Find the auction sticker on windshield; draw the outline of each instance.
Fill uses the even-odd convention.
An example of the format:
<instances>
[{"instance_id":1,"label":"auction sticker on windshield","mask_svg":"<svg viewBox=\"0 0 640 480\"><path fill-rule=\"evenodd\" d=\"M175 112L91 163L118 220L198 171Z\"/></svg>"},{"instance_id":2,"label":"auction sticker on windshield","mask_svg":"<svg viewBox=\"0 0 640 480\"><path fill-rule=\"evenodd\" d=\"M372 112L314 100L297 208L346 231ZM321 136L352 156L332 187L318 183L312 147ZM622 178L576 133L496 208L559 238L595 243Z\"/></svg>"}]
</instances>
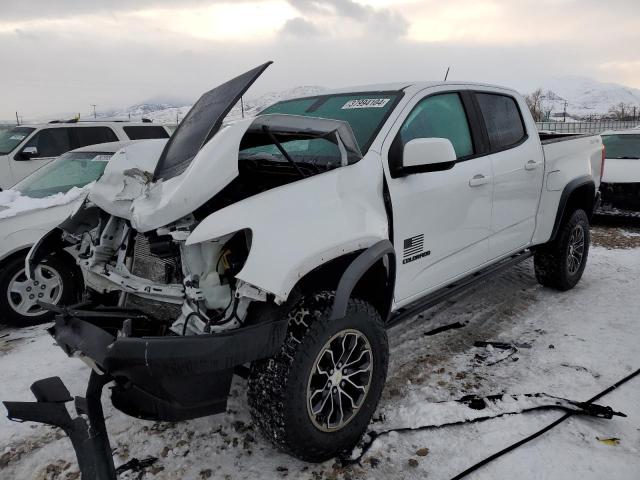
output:
<instances>
[{"instance_id":1,"label":"auction sticker on windshield","mask_svg":"<svg viewBox=\"0 0 640 480\"><path fill-rule=\"evenodd\" d=\"M372 108L380 108L387 104L389 100L388 98L370 98L366 99L356 99L347 101L340 109L349 109Z\"/></svg>"}]
</instances>

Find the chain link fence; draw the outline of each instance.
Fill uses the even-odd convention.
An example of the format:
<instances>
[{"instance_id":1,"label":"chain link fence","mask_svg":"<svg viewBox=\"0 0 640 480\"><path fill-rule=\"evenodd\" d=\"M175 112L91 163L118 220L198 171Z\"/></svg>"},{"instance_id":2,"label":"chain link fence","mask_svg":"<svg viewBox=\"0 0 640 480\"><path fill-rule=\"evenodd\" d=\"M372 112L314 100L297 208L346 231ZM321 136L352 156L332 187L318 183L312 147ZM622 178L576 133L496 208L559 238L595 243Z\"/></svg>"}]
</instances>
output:
<instances>
[{"instance_id":1,"label":"chain link fence","mask_svg":"<svg viewBox=\"0 0 640 480\"><path fill-rule=\"evenodd\" d=\"M630 121L600 120L602 121L582 122L556 122L550 121L540 122L536 122L538 130L546 130L561 133L601 133L607 130L621 130L640 127L640 120Z\"/></svg>"}]
</instances>

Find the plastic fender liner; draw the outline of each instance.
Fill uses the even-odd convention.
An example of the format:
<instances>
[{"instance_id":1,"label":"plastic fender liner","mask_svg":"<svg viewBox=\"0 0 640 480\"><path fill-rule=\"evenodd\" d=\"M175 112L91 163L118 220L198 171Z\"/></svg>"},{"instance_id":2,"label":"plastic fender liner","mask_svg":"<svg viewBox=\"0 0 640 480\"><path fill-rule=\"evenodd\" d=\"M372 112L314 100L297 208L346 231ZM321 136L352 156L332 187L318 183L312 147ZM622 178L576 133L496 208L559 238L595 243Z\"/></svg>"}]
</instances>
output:
<instances>
[{"instance_id":1,"label":"plastic fender liner","mask_svg":"<svg viewBox=\"0 0 640 480\"><path fill-rule=\"evenodd\" d=\"M140 418L161 421L177 421L219 413L225 410L234 367L256 360L266 358L277 352L285 338L287 327L287 317L215 334L182 336L117 337L91 322L75 317L57 316L56 325L49 330L58 344L67 354L84 356L96 363L98 367L114 379L116 384L112 390L112 401L115 407L127 414ZM93 319L97 323L105 319Z\"/></svg>"},{"instance_id":2,"label":"plastic fender liner","mask_svg":"<svg viewBox=\"0 0 640 480\"><path fill-rule=\"evenodd\" d=\"M395 283L395 251L392 244L389 240L381 240L365 250L352 261L343 274L338 285L335 296L334 301L331 318L336 319L341 318L345 316L349 299L355 287L364 274L378 261L387 255L390 257L388 282L390 289L390 298L392 297Z\"/></svg>"},{"instance_id":3,"label":"plastic fender liner","mask_svg":"<svg viewBox=\"0 0 640 480\"><path fill-rule=\"evenodd\" d=\"M61 248L64 246L62 239L62 231L60 228L56 227L40 238L33 246L28 253L25 261L27 273L30 279L34 275L35 269L40 262L51 252Z\"/></svg>"},{"instance_id":4,"label":"plastic fender liner","mask_svg":"<svg viewBox=\"0 0 640 480\"><path fill-rule=\"evenodd\" d=\"M107 215L105 213L101 213L100 209L94 206L88 206L84 202L75 213L62 222L59 226L54 228L40 238L31 248L26 258L26 266L29 277L33 274L37 265L48 255L54 251L59 250L65 247L65 242L61 239L64 231L73 233L89 231L97 227L101 216Z\"/></svg>"}]
</instances>

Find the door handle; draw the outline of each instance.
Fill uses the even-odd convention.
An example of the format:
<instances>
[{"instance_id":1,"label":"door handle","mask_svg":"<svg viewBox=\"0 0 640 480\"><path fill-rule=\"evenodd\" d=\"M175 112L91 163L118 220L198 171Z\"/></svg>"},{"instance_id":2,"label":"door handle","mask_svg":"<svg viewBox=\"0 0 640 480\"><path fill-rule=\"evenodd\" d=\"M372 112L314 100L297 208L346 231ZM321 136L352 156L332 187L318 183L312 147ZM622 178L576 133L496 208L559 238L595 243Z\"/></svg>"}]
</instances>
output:
<instances>
[{"instance_id":1,"label":"door handle","mask_svg":"<svg viewBox=\"0 0 640 480\"><path fill-rule=\"evenodd\" d=\"M489 183L491 178L491 177L480 174L475 174L469 181L469 186L474 187Z\"/></svg>"},{"instance_id":2,"label":"door handle","mask_svg":"<svg viewBox=\"0 0 640 480\"><path fill-rule=\"evenodd\" d=\"M525 170L535 170L538 166L540 163L533 160L529 160L525 165Z\"/></svg>"}]
</instances>

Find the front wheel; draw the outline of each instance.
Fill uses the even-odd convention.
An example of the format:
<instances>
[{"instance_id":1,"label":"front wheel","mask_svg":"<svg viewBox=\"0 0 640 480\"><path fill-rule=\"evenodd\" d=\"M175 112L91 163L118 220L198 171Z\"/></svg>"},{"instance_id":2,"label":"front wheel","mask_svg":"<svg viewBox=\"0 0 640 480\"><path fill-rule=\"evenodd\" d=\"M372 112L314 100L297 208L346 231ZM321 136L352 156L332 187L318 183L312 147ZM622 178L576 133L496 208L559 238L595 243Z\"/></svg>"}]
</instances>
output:
<instances>
[{"instance_id":1,"label":"front wheel","mask_svg":"<svg viewBox=\"0 0 640 480\"><path fill-rule=\"evenodd\" d=\"M30 279L26 276L25 265L25 256L19 256L9 261L0 268L0 322L19 327L35 325L49 321L53 318L53 313L42 308L37 301L41 301L57 305L65 305L76 303L77 297L77 283L70 261L65 262L65 258L59 255L50 255L40 264L36 268L34 277Z\"/></svg>"},{"instance_id":2,"label":"front wheel","mask_svg":"<svg viewBox=\"0 0 640 480\"><path fill-rule=\"evenodd\" d=\"M329 320L334 293L324 292L303 297L289 314L289 330L281 351L272 358L253 363L249 381L248 400L253 420L265 436L283 450L302 460L316 462L327 460L353 447L363 434L377 406L386 378L388 362L388 342L382 320L375 308L363 300L350 299L346 316L337 320Z\"/></svg>"},{"instance_id":3,"label":"front wheel","mask_svg":"<svg viewBox=\"0 0 640 480\"><path fill-rule=\"evenodd\" d=\"M536 277L539 283L545 286L562 291L572 289L580 280L586 265L590 243L589 221L585 210L578 209L573 212L558 233L555 241L541 247L535 252L534 263Z\"/></svg>"}]
</instances>

